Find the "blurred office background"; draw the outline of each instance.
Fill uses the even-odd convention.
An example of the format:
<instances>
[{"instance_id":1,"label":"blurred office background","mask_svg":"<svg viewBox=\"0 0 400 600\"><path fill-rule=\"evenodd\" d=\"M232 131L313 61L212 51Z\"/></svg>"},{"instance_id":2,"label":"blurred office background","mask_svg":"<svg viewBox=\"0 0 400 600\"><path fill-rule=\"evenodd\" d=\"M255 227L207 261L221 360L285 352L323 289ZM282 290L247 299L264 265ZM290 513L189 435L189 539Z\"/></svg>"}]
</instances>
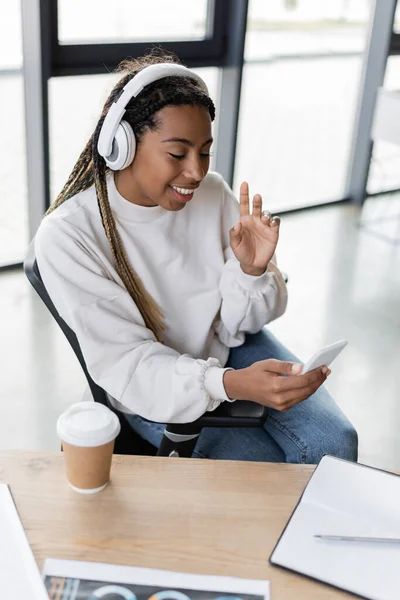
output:
<instances>
[{"instance_id":1,"label":"blurred office background","mask_svg":"<svg viewBox=\"0 0 400 600\"><path fill-rule=\"evenodd\" d=\"M376 107L377 89L382 85L389 91L400 87L400 13L395 0L213 0L116 0L111 4L103 0L10 0L0 5L0 303L1 309L0 448L58 449L55 420L67 405L81 398L84 386L83 374L65 338L27 282L20 265L47 205L55 198L92 131L101 108L116 77L112 70L126 55L138 55L155 44L175 51L186 65L199 70L216 102L218 116L214 130L216 141L213 168L221 172L237 193L241 180L248 180L252 193L261 192L269 209L283 218L278 257L281 268L289 274L290 303L286 314L269 328L304 361L320 346L346 337L350 344L335 362L327 386L360 433L360 461L386 468L400 468L400 253L400 147L383 139L371 143L371 129Z\"/></svg>"}]
</instances>

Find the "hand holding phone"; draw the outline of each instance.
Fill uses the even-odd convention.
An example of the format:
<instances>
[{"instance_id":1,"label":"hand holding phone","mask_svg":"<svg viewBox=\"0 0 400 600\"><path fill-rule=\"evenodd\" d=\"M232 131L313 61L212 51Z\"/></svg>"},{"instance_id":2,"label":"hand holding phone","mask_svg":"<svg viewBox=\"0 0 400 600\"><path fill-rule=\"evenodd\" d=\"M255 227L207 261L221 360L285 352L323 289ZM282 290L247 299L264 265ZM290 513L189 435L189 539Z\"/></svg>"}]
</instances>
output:
<instances>
[{"instance_id":1,"label":"hand holding phone","mask_svg":"<svg viewBox=\"0 0 400 600\"><path fill-rule=\"evenodd\" d=\"M346 340L340 340L336 342L321 349L315 353L313 355L304 365L303 368L299 374L301 375L306 373L312 370L325 365L329 366L332 361L333 361L348 343Z\"/></svg>"}]
</instances>

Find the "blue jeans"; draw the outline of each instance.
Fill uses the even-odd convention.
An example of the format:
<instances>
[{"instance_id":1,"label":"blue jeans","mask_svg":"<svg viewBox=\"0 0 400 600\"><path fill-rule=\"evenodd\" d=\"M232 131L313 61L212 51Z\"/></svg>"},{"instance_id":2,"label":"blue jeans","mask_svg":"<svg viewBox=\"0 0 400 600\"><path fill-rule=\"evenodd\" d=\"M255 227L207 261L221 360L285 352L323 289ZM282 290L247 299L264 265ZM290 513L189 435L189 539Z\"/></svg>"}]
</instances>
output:
<instances>
[{"instance_id":1,"label":"blue jeans","mask_svg":"<svg viewBox=\"0 0 400 600\"><path fill-rule=\"evenodd\" d=\"M357 462L358 446L357 432L325 389L321 386L314 395L284 412L268 408L268 415L264 426L259 428L203 428L192 457L219 459L316 464L325 453ZM271 358L287 361L299 361L268 331L264 329L255 335L247 334L245 342L242 346L231 349L227 365L236 369L245 368L258 361ZM136 415L127 415L128 422L137 433L156 447L160 444L165 425L146 421Z\"/></svg>"}]
</instances>

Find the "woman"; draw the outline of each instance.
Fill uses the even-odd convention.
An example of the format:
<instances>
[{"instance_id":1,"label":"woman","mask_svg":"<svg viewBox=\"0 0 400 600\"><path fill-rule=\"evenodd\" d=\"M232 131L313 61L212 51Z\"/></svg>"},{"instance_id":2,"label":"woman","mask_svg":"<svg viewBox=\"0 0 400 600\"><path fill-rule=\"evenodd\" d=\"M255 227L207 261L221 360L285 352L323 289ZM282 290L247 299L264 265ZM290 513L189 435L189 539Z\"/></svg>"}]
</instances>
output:
<instances>
[{"instance_id":1,"label":"woman","mask_svg":"<svg viewBox=\"0 0 400 600\"><path fill-rule=\"evenodd\" d=\"M241 185L240 206L220 175L208 172L215 110L203 81L168 55L160 55L125 61L119 68L124 74L111 93L94 132L63 189L40 226L35 243L38 264L47 289L60 314L76 333L91 377L108 393L114 406L125 413L130 425L143 437L158 447L165 422L191 422L223 402L238 399L255 401L269 407L267 422L261 429L203 429L194 454L203 457L288 462L317 462L324 452L357 460L357 433L322 386L330 371L325 367L300 376L301 365L263 326L284 313L287 300L287 289L274 257L279 235L280 220L263 211L261 195L254 196L251 211L247 182Z\"/></svg>"}]
</instances>

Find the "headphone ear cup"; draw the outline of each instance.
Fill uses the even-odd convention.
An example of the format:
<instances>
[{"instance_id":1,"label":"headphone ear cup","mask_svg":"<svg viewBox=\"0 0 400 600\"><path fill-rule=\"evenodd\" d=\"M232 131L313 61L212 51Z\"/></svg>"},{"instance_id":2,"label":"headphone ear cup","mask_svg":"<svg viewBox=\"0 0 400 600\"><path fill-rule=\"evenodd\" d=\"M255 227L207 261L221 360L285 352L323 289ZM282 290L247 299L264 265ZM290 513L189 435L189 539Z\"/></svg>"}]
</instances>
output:
<instances>
[{"instance_id":1,"label":"headphone ear cup","mask_svg":"<svg viewBox=\"0 0 400 600\"><path fill-rule=\"evenodd\" d=\"M131 126L127 121L123 120L120 124L123 128L125 132L127 142L127 146L126 159L123 165L120 169L123 169L129 166L132 162L134 158L136 150L136 140L135 135Z\"/></svg>"},{"instance_id":2,"label":"headphone ear cup","mask_svg":"<svg viewBox=\"0 0 400 600\"><path fill-rule=\"evenodd\" d=\"M136 141L134 133L128 121L122 120L119 125L115 134L112 146L112 151L110 155L105 158L106 165L113 171L121 170L127 167L132 163L136 149Z\"/></svg>"}]
</instances>

